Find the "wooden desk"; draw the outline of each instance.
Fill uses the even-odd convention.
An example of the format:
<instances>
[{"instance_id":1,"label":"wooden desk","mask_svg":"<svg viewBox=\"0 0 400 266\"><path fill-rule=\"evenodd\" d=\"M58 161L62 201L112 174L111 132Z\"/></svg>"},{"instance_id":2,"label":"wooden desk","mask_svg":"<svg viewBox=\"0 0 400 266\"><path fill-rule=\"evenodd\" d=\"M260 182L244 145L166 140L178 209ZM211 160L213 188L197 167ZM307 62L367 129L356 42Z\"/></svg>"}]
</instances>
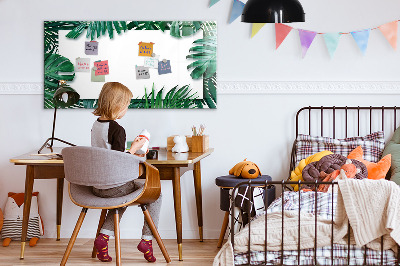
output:
<instances>
[{"instance_id":1,"label":"wooden desk","mask_svg":"<svg viewBox=\"0 0 400 266\"><path fill-rule=\"evenodd\" d=\"M180 178L187 170L193 170L194 185L197 211L200 241L203 241L203 224L202 207L201 174L200 161L212 153L214 149L210 149L203 153L197 153L175 154L171 152L167 152L166 149L160 149L157 160L147 160L147 162L158 168L161 180L171 180L173 184L173 191L175 215L179 260L182 260L182 221L181 198ZM54 156L42 156L36 155L37 151L32 152L10 159L10 162L16 165L26 165L25 193L21 242L21 253L20 258L23 259L26 242L26 239L34 179L44 179L57 178L57 240L60 240L60 235L62 208L64 179L63 160ZM54 151L60 153L61 148L54 148ZM51 152L45 150L41 153Z\"/></svg>"}]
</instances>

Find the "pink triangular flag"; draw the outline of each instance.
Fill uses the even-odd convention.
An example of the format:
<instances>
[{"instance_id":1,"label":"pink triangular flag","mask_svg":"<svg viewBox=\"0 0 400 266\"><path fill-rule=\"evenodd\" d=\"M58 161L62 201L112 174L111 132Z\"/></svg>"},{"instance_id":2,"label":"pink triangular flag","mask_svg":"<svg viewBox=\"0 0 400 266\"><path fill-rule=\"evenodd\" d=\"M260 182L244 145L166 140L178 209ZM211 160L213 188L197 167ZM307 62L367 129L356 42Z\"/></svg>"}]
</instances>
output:
<instances>
[{"instance_id":1,"label":"pink triangular flag","mask_svg":"<svg viewBox=\"0 0 400 266\"><path fill-rule=\"evenodd\" d=\"M276 41L276 49L278 49L278 48L290 32L292 29L293 28L284 24L279 23L275 23Z\"/></svg>"},{"instance_id":2,"label":"pink triangular flag","mask_svg":"<svg viewBox=\"0 0 400 266\"><path fill-rule=\"evenodd\" d=\"M387 23L378 27L393 48L395 51L397 47L397 37L398 25L398 21L392 21L394 22Z\"/></svg>"},{"instance_id":3,"label":"pink triangular flag","mask_svg":"<svg viewBox=\"0 0 400 266\"><path fill-rule=\"evenodd\" d=\"M299 29L300 43L301 41L302 51L302 57L304 58L307 52L315 37L317 33L317 32L310 31Z\"/></svg>"}]
</instances>

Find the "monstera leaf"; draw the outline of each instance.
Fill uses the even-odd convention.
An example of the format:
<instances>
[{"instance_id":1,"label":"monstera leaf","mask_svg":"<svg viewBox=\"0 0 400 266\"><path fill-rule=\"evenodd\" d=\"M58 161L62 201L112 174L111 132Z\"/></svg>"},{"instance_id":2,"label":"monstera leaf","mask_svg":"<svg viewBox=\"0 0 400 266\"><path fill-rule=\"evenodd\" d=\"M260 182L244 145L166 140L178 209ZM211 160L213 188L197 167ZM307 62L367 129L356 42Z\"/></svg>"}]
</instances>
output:
<instances>
[{"instance_id":1,"label":"monstera leaf","mask_svg":"<svg viewBox=\"0 0 400 266\"><path fill-rule=\"evenodd\" d=\"M74 66L69 59L60 55L56 54L45 54L44 77L45 86L52 88L58 88L58 81L63 80L70 81L74 79L75 73L70 73L74 71ZM65 72L62 74L59 72Z\"/></svg>"},{"instance_id":2,"label":"monstera leaf","mask_svg":"<svg viewBox=\"0 0 400 266\"><path fill-rule=\"evenodd\" d=\"M210 36L199 39L193 42L196 45L188 51L193 53L185 57L196 60L187 66L187 70L193 69L190 75L194 79L199 79L203 77L203 74L205 79L209 78L216 73L216 48L217 50L216 36Z\"/></svg>"},{"instance_id":3,"label":"monstera leaf","mask_svg":"<svg viewBox=\"0 0 400 266\"><path fill-rule=\"evenodd\" d=\"M82 21L65 36L68 38L75 39L79 37L83 33L86 28L87 30L86 38L93 40L97 37L98 38L108 33L110 39L113 39L114 35L114 30L119 34L128 30L126 21Z\"/></svg>"},{"instance_id":4,"label":"monstera leaf","mask_svg":"<svg viewBox=\"0 0 400 266\"><path fill-rule=\"evenodd\" d=\"M200 28L201 30L202 22L200 21L174 21L171 23L170 30L170 34L171 36L179 38L194 35Z\"/></svg>"}]
</instances>

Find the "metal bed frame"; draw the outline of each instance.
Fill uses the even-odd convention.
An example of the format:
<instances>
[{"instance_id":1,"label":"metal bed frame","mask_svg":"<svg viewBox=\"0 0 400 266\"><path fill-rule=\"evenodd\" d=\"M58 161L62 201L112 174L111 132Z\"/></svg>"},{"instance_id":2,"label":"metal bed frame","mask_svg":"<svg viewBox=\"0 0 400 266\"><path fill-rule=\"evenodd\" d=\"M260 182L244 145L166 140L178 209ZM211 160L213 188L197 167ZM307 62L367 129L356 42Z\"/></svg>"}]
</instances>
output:
<instances>
[{"instance_id":1,"label":"metal bed frame","mask_svg":"<svg viewBox=\"0 0 400 266\"><path fill-rule=\"evenodd\" d=\"M369 132L372 133L373 115L377 112L381 111L381 130L385 131L385 114L388 111L393 112L393 130L396 130L397 120L397 112L400 108L396 107L371 107L373 106L365 107L338 107L334 106L330 107L302 107L296 114L296 139L299 134L299 128L300 114L304 111L308 111L308 134L311 135L312 127L312 118L311 114L313 110L319 111L320 119L320 136L324 136L324 114L325 110L330 110L332 120L333 138L336 138L336 120L336 112L344 112L344 121L340 121L344 125L345 133L344 137L348 138L349 112L356 112L357 118L357 136L360 136L360 113L369 112ZM263 188L265 192L266 198L268 198L268 187L272 185L281 186L282 194L287 190L291 190L288 185L296 184L300 186L301 184L314 185L315 192L317 191L319 185L330 184L333 190L338 183L336 181L328 182L323 182L317 181L313 182L295 181L253 181L251 180L243 182L235 186L232 192L233 196L239 187L246 186L251 186ZM265 201L265 238L264 261L258 265L272 265L267 263L267 234L268 230L267 207L267 201ZM231 206L231 224L230 241L234 249L234 218L235 214L234 201L234 197L232 197ZM334 261L333 238L333 230L334 218L333 214L334 208L334 193L332 193L332 217L331 226L332 230L331 245L331 260L333 265ZM284 219L282 215L282 224L280 258L280 265L284 265L283 262L284 258L283 254L284 248ZM316 252L317 246L317 215L315 215L315 231L313 264L307 265L318 265ZM251 239L251 220L250 218L248 223L249 231L249 241L247 247L247 265L251 265L251 251L250 247ZM295 152L296 140L293 145L291 156L289 177L291 171L296 167L295 162L296 155ZM350 265L350 226L349 224L347 238L347 265ZM300 245L301 239L299 230L298 236L297 265L305 265L300 263L300 256L301 252ZM381 238L381 248L380 265L384 265L383 256L383 235ZM400 265L400 246L397 245L398 251L395 265ZM364 252L364 261L363 265L367 265L367 261L366 246L363 246ZM317 213L317 201L318 203L317 192L315 194L315 213ZM298 225L300 228L300 203L298 212L299 216ZM282 212L284 212L284 197L282 197ZM301 202L301 193L299 189L299 202ZM250 188L250 199L253 192Z\"/></svg>"}]
</instances>

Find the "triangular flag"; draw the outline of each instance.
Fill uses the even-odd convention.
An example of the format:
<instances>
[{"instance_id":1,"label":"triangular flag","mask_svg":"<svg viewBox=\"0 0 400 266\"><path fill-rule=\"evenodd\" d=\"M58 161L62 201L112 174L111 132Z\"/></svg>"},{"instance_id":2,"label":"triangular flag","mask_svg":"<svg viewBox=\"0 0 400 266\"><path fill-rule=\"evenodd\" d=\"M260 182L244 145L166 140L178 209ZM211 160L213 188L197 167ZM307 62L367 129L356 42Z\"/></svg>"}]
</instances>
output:
<instances>
[{"instance_id":1,"label":"triangular flag","mask_svg":"<svg viewBox=\"0 0 400 266\"><path fill-rule=\"evenodd\" d=\"M242 2L238 0L233 0L233 3L229 23L231 23L235 20L241 15L245 4Z\"/></svg>"},{"instance_id":2,"label":"triangular flag","mask_svg":"<svg viewBox=\"0 0 400 266\"><path fill-rule=\"evenodd\" d=\"M221 0L210 0L209 7L213 6L215 4Z\"/></svg>"},{"instance_id":3,"label":"triangular flag","mask_svg":"<svg viewBox=\"0 0 400 266\"><path fill-rule=\"evenodd\" d=\"M398 21L392 21L394 22L387 23L378 27L383 34L389 42L395 51L397 47L397 37L398 25Z\"/></svg>"},{"instance_id":4,"label":"triangular flag","mask_svg":"<svg viewBox=\"0 0 400 266\"><path fill-rule=\"evenodd\" d=\"M266 23L253 23L252 26L252 31L251 38L253 38L258 32Z\"/></svg>"},{"instance_id":5,"label":"triangular flag","mask_svg":"<svg viewBox=\"0 0 400 266\"><path fill-rule=\"evenodd\" d=\"M325 33L323 35L327 48L331 58L332 58L337 48L339 41L340 38L342 34L338 33Z\"/></svg>"},{"instance_id":6,"label":"triangular flag","mask_svg":"<svg viewBox=\"0 0 400 266\"><path fill-rule=\"evenodd\" d=\"M353 37L360 49L363 55L365 54L368 44L369 37L370 33L370 29L365 29L367 30L357 31L351 32L351 33Z\"/></svg>"},{"instance_id":7,"label":"triangular flag","mask_svg":"<svg viewBox=\"0 0 400 266\"><path fill-rule=\"evenodd\" d=\"M315 37L317 33L317 32L310 31L299 29L300 43L301 41L302 51L302 57L304 58L307 52Z\"/></svg>"},{"instance_id":8,"label":"triangular flag","mask_svg":"<svg viewBox=\"0 0 400 266\"><path fill-rule=\"evenodd\" d=\"M278 48L290 32L292 29L293 28L284 24L279 23L275 23L276 41L276 49L278 49Z\"/></svg>"}]
</instances>

